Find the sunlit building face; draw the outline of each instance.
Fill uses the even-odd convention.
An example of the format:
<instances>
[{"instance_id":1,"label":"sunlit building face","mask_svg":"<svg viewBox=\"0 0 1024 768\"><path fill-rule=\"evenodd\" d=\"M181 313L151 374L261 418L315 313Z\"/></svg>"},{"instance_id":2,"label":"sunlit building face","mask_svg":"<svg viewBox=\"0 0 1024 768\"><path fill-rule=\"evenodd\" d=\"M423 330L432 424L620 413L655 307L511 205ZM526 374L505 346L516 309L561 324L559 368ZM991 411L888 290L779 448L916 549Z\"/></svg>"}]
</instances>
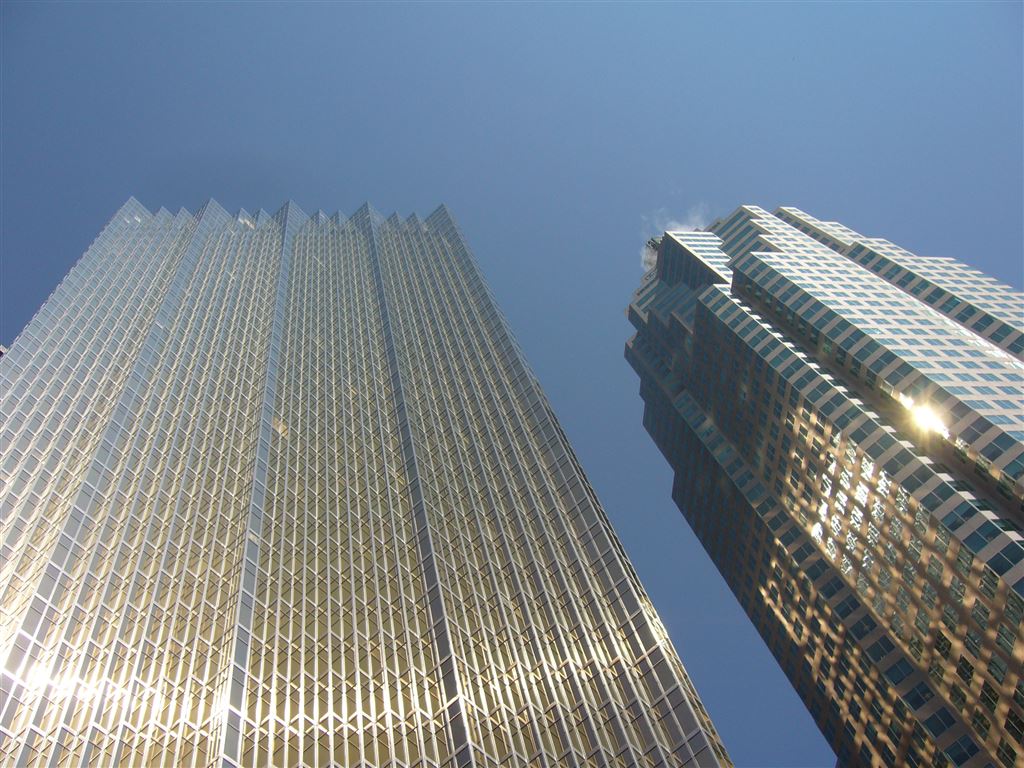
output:
<instances>
[{"instance_id":1,"label":"sunlit building face","mask_svg":"<svg viewBox=\"0 0 1024 768\"><path fill-rule=\"evenodd\" d=\"M716 766L729 764L713 726L450 216L442 207L427 219L383 219L367 206L351 217L306 215L290 204L275 214L229 214L212 202L198 214L149 211L132 200L121 209L0 361L2 553L0 557L0 764L53 766Z\"/></svg>"},{"instance_id":2,"label":"sunlit building face","mask_svg":"<svg viewBox=\"0 0 1024 768\"><path fill-rule=\"evenodd\" d=\"M637 332L625 353L641 380L645 425L676 472L672 495L846 766L1024 765L1024 534L1024 296L952 259L925 258L790 207L771 212L744 205L703 232L666 232L628 312Z\"/></svg>"}]
</instances>

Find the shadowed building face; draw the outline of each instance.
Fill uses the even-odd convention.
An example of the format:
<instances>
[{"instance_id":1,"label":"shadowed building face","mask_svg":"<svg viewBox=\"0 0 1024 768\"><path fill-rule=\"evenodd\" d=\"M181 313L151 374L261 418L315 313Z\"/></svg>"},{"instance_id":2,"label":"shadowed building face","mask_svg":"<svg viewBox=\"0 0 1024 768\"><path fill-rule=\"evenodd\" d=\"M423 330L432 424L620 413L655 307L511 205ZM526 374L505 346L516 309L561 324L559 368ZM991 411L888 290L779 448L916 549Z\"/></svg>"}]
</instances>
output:
<instances>
[{"instance_id":1,"label":"shadowed building face","mask_svg":"<svg viewBox=\"0 0 1024 768\"><path fill-rule=\"evenodd\" d=\"M1024 514L1024 296L951 259L928 259L788 207L771 214L755 206L743 206L702 232L666 232L657 245L657 260L629 305L629 316L638 333L627 343L626 357L640 376L645 426L675 470L673 497L798 691L844 765L1019 765L1024 755L1024 645L1020 638L1024 609Z\"/></svg>"},{"instance_id":2,"label":"shadowed building face","mask_svg":"<svg viewBox=\"0 0 1024 768\"><path fill-rule=\"evenodd\" d=\"M212 202L198 214L150 212L132 200L116 216L0 361L3 455L0 661L4 662L0 754L10 763L76 765L486 766L499 765L717 766L730 764L703 707L446 208L425 219L384 219L366 206L350 218L306 215L289 204L274 215L230 215Z\"/></svg>"}]
</instances>

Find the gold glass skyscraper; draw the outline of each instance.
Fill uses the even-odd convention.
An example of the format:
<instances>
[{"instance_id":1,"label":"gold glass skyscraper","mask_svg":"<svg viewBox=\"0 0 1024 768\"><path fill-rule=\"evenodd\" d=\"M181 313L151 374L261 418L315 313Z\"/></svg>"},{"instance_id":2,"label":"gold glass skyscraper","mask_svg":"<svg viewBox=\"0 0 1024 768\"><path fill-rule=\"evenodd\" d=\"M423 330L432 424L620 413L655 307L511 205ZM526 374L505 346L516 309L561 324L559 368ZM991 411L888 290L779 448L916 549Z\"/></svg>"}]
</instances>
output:
<instances>
[{"instance_id":1,"label":"gold glass skyscraper","mask_svg":"<svg viewBox=\"0 0 1024 768\"><path fill-rule=\"evenodd\" d=\"M952 259L919 257L885 240L865 237L835 222L820 221L795 208L744 206L700 232L669 231L657 242L657 257L628 309L637 333L627 344L626 356L640 376L645 426L676 472L671 494L836 751L841 766L1024 766L1024 506L1024 296Z\"/></svg>"},{"instance_id":2,"label":"gold glass skyscraper","mask_svg":"<svg viewBox=\"0 0 1024 768\"><path fill-rule=\"evenodd\" d=\"M351 217L304 214L290 203L274 215L229 214L212 201L198 215L150 211L129 200L0 360L2 506L0 763L50 766L727 766L727 755L533 375L529 371L451 217L443 206L425 220L382 218L367 206Z\"/></svg>"}]
</instances>

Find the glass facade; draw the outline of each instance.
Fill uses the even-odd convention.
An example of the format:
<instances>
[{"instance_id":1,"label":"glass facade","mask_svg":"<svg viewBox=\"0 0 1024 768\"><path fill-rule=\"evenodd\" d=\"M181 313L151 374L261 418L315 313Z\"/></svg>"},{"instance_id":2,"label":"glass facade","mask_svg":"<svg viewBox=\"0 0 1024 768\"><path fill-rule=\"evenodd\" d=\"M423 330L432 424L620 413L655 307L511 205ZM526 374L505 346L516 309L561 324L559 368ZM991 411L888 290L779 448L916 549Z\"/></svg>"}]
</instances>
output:
<instances>
[{"instance_id":1,"label":"glass facade","mask_svg":"<svg viewBox=\"0 0 1024 768\"><path fill-rule=\"evenodd\" d=\"M367 206L351 217L304 214L290 203L275 214L229 214L212 201L197 214L149 210L129 200L0 360L0 542L0 764L53 766L718 766L730 763L691 683L446 208L425 219L384 219Z\"/></svg>"},{"instance_id":2,"label":"glass facade","mask_svg":"<svg viewBox=\"0 0 1024 768\"><path fill-rule=\"evenodd\" d=\"M953 260L918 257L884 240L864 237L838 223L820 221L792 207L771 212L744 205L702 232L668 232L659 240L657 264L647 272L628 310L636 330L625 355L640 377L645 426L675 470L674 498L845 765L1024 766L1024 533L1024 355L1024 296Z\"/></svg>"}]
</instances>

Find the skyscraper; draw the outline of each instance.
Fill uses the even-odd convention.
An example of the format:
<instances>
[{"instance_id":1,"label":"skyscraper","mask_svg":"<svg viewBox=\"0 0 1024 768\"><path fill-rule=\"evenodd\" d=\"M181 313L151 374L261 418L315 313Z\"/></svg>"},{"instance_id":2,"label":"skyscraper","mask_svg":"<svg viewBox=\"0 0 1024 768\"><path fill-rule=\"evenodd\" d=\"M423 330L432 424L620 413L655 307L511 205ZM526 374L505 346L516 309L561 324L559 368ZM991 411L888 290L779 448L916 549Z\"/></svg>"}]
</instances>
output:
<instances>
[{"instance_id":1,"label":"skyscraper","mask_svg":"<svg viewBox=\"0 0 1024 768\"><path fill-rule=\"evenodd\" d=\"M0 763L56 766L712 766L730 762L669 640L446 208L425 219L382 218L367 206L351 217L304 214L290 203L273 215L229 214L212 201L199 214L150 212L132 199L121 209L0 361L3 456L0 662Z\"/></svg>"},{"instance_id":2,"label":"skyscraper","mask_svg":"<svg viewBox=\"0 0 1024 768\"><path fill-rule=\"evenodd\" d=\"M1021 530L1024 489L1024 296L951 259L925 258L790 207L771 212L744 205L701 232L666 232L627 312L636 330L625 355L640 376L645 426L676 472L671 494L845 765L1024 765L1024 641L1024 551Z\"/></svg>"}]
</instances>

